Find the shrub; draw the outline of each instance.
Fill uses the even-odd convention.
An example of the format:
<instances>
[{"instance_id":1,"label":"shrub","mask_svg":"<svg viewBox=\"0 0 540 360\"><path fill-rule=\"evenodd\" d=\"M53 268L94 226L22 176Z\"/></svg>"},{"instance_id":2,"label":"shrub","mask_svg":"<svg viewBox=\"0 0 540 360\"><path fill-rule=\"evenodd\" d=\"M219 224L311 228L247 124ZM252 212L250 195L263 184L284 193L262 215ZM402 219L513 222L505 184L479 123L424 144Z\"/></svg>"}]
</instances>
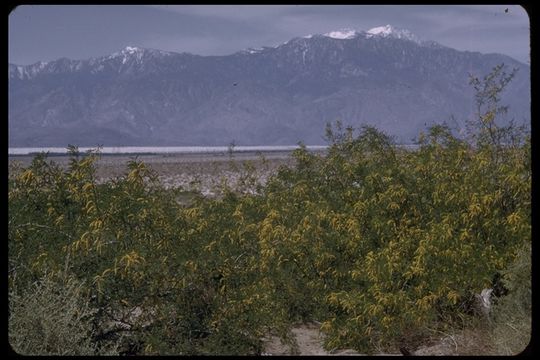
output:
<instances>
[{"instance_id":1,"label":"shrub","mask_svg":"<svg viewBox=\"0 0 540 360\"><path fill-rule=\"evenodd\" d=\"M76 148L70 148L70 165L64 170L38 155L30 167L10 176L8 232L11 313L10 338L15 349L23 353L99 352L88 339L93 336L101 342L120 333L130 334L126 354L245 354L262 352L260 339L271 331L286 339L295 321L321 321L328 349L350 347L360 351L372 351L405 337L418 337L428 327L436 329L463 317L469 298L490 285L494 275L511 265L524 241L530 242L531 182L530 141L502 141L512 129L501 130L492 119L498 112L496 102L479 108L481 138L475 144L455 137L447 126L435 126L419 137L417 150L399 149L390 137L371 127L363 127L355 137L353 128L326 129L330 147L325 155L310 154L303 145L293 153L294 167L283 167L262 187L254 188L253 168L246 166L236 189L224 184L217 197L195 196L178 204L178 192L161 187L153 171L140 161L129 161L126 174L102 184L95 180L95 153L81 157ZM513 302L524 298L523 281L509 273L505 277L515 285ZM84 285L44 274L62 274L65 264ZM486 79L489 96L502 89L492 77ZM38 315L22 309L40 299L31 309L50 309ZM121 322L121 329L103 329L106 324ZM120 316L137 308L141 317ZM45 349L37 345L41 335L47 342ZM98 313L87 307L87 295ZM85 319L95 316L93 329ZM498 69L495 76L506 76Z\"/></svg>"},{"instance_id":2,"label":"shrub","mask_svg":"<svg viewBox=\"0 0 540 360\"><path fill-rule=\"evenodd\" d=\"M523 351L527 346L531 340L531 320L532 304L531 281L531 244L526 242L520 251L515 261L504 274L503 282L505 286L509 291L507 295L499 299L493 309L493 343L498 354L507 355L515 355Z\"/></svg>"},{"instance_id":3,"label":"shrub","mask_svg":"<svg viewBox=\"0 0 540 360\"><path fill-rule=\"evenodd\" d=\"M22 355L82 355L115 354L115 348L101 349L92 341L93 331L93 316L98 311L90 306L82 284L70 275L66 277L46 275L33 285L17 293L9 293L9 341L14 351Z\"/></svg>"}]
</instances>

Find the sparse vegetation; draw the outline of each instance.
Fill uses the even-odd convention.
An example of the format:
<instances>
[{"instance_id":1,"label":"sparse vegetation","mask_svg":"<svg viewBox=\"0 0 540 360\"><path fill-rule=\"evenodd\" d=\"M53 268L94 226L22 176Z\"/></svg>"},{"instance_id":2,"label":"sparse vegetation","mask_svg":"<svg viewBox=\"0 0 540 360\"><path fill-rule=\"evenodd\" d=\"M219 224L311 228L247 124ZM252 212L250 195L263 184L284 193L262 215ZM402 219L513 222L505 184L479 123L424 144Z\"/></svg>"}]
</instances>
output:
<instances>
[{"instance_id":1,"label":"sparse vegetation","mask_svg":"<svg viewBox=\"0 0 540 360\"><path fill-rule=\"evenodd\" d=\"M327 128L330 147L325 155L309 153L304 146L294 152L295 166L283 167L262 186L256 185L252 167L246 166L235 188L223 182L219 196L211 198L163 187L156 174L140 161L132 160L125 175L100 183L94 173L98 153L81 154L72 146L70 164L66 170L38 155L30 166L9 178L9 213L8 222L10 313L10 344L22 354L90 354L114 348L121 354L260 354L263 350L262 338L270 332L290 341L292 323L320 321L327 349L351 348L364 353L415 345L434 332L448 333L474 321L470 298L491 285L495 274L501 274L509 293L495 304L493 333L502 353L519 351L530 325L530 285L526 271L531 239L531 183L530 138L515 133L514 142L501 144L496 123L479 129L478 143L456 138L446 126L435 126L418 138L418 149L408 151L395 145L391 138L373 128ZM496 106L480 116L487 119ZM514 334L502 329L512 325Z\"/></svg>"},{"instance_id":2,"label":"sparse vegetation","mask_svg":"<svg viewBox=\"0 0 540 360\"><path fill-rule=\"evenodd\" d=\"M527 242L519 252L514 263L509 267L505 273L504 285L509 289L508 295L500 299L495 306L493 314L493 336L492 341L495 347L495 352L499 354L508 355L516 355L523 351L529 344L531 340L532 318L531 320L532 306L531 281L531 244Z\"/></svg>"},{"instance_id":3,"label":"sparse vegetation","mask_svg":"<svg viewBox=\"0 0 540 360\"><path fill-rule=\"evenodd\" d=\"M46 274L40 279L20 293L13 292L9 293L9 337L10 343L16 352L23 355L112 355L117 354L114 344L100 348L93 340L93 319L98 310L90 306L86 287L72 276L60 274Z\"/></svg>"}]
</instances>

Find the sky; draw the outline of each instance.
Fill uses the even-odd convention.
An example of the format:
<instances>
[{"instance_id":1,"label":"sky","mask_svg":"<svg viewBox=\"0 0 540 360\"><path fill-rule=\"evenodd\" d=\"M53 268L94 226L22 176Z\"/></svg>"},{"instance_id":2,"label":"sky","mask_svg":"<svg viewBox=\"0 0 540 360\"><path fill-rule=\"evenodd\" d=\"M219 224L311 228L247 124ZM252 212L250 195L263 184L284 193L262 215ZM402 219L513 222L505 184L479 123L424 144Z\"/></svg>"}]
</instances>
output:
<instances>
[{"instance_id":1,"label":"sky","mask_svg":"<svg viewBox=\"0 0 540 360\"><path fill-rule=\"evenodd\" d=\"M16 7L8 16L8 51L9 63L25 65L62 58L83 59L108 55L130 46L177 52L187 52L200 55L226 55L251 47L276 46L293 38L313 34L322 34L345 27L360 31L389 24L397 28L409 30L422 40L434 40L443 45L460 50L505 54L530 65L530 37L529 18L525 9L516 5L297 5L25 5Z\"/></svg>"}]
</instances>

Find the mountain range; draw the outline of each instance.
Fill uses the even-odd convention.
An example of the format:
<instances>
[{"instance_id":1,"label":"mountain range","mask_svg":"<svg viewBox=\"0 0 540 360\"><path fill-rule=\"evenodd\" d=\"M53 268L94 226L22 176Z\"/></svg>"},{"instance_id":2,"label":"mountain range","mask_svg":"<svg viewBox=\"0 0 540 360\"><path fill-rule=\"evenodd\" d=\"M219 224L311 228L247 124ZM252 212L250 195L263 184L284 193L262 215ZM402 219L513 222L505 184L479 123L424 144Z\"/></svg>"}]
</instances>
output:
<instances>
[{"instance_id":1,"label":"mountain range","mask_svg":"<svg viewBox=\"0 0 540 360\"><path fill-rule=\"evenodd\" d=\"M79 145L84 146L164 146L227 145L233 142L238 145L290 145L300 141L312 145L323 144L325 124L337 120L357 128L364 124L373 125L396 138L400 143L410 143L419 131L433 124L445 122L457 132L464 130L466 119L475 116L474 96L468 75L485 76L495 66L502 63L518 70L502 99L503 104L509 105L508 119L514 118L517 123L530 124L530 67L505 55L454 50L432 41L422 41L410 32L387 25L366 31L347 29L295 38L277 46L242 50L227 56L201 56L188 53L176 53L130 46L110 55L83 60L61 59L24 66L8 64L8 135L10 147Z\"/></svg>"}]
</instances>

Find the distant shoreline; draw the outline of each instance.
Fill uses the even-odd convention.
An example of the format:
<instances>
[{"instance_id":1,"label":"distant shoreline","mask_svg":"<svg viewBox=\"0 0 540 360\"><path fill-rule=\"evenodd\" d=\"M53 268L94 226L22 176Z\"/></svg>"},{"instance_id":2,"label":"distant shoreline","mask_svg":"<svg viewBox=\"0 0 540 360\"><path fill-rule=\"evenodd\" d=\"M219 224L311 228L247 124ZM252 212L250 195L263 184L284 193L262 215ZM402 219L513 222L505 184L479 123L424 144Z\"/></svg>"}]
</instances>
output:
<instances>
[{"instance_id":1,"label":"distant shoreline","mask_svg":"<svg viewBox=\"0 0 540 360\"><path fill-rule=\"evenodd\" d=\"M142 156L161 155L165 156L170 155L205 155L226 156L230 154L230 147L224 146L187 146L183 147L103 147L100 151L100 155L105 156ZM34 156L46 152L49 157L58 156L65 156L69 154L67 148L55 147L14 147L8 149L8 157ZM232 153L237 154L256 153L289 153L301 147L298 145L284 145L282 146L236 146L232 149ZM319 152L327 150L330 147L326 145L306 145L307 151ZM413 149L418 148L418 144L395 144L398 148ZM97 149L97 147L79 147L79 153L84 156L88 151Z\"/></svg>"},{"instance_id":2,"label":"distant shoreline","mask_svg":"<svg viewBox=\"0 0 540 360\"><path fill-rule=\"evenodd\" d=\"M100 151L100 155L155 155L178 154L203 154L226 155L230 153L231 148L226 146L193 146L191 147L103 147ZM42 153L48 153L48 156L64 156L68 154L67 148L53 147L22 147L18 148L8 148L8 156L23 156L36 155ZM232 148L232 153L243 153L250 152L255 153L259 152L263 153L274 152L290 152L301 147L297 145L287 145L285 146L236 146ZM321 151L325 150L329 147L325 145L307 145L306 149L310 151ZM89 151L97 149L97 147L80 147L79 152L83 155Z\"/></svg>"}]
</instances>

